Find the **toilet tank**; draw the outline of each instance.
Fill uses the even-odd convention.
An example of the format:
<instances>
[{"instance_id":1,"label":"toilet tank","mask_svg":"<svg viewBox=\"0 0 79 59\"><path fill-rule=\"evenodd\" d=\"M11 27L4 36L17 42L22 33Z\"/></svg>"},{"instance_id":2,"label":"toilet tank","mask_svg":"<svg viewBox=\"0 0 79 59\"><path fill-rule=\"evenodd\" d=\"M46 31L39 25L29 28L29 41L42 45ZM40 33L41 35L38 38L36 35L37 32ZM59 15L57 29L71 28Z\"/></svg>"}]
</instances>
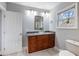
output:
<instances>
[{"instance_id":1,"label":"toilet tank","mask_svg":"<svg viewBox=\"0 0 79 59\"><path fill-rule=\"evenodd\" d=\"M66 49L78 56L79 56L79 42L78 41L70 40L66 40Z\"/></svg>"}]
</instances>

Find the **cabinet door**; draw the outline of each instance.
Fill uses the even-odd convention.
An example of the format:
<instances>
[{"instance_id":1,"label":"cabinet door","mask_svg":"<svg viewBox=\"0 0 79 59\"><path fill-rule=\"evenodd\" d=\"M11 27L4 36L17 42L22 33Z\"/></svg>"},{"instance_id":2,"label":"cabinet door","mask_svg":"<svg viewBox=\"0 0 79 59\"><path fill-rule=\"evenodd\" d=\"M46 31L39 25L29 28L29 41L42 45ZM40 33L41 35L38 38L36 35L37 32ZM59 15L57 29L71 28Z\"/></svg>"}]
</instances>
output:
<instances>
[{"instance_id":1,"label":"cabinet door","mask_svg":"<svg viewBox=\"0 0 79 59\"><path fill-rule=\"evenodd\" d=\"M55 34L51 34L50 36L49 34L49 42L48 40L49 44L49 48L56 46L55 45Z\"/></svg>"},{"instance_id":2,"label":"cabinet door","mask_svg":"<svg viewBox=\"0 0 79 59\"><path fill-rule=\"evenodd\" d=\"M38 41L37 46L37 50L42 50L43 49L42 46L43 46L42 43L43 45L42 39L43 41L43 37L40 35L38 36L37 37L37 43Z\"/></svg>"},{"instance_id":3,"label":"cabinet door","mask_svg":"<svg viewBox=\"0 0 79 59\"><path fill-rule=\"evenodd\" d=\"M29 36L28 39L28 51L29 53L37 51L37 41L36 36Z\"/></svg>"},{"instance_id":4,"label":"cabinet door","mask_svg":"<svg viewBox=\"0 0 79 59\"><path fill-rule=\"evenodd\" d=\"M48 48L48 42L49 38L48 35L40 35L37 37L38 39L37 38L38 42L37 46L38 44L38 50L42 50Z\"/></svg>"},{"instance_id":5,"label":"cabinet door","mask_svg":"<svg viewBox=\"0 0 79 59\"><path fill-rule=\"evenodd\" d=\"M43 39L42 40L43 44L42 42L43 48L44 49L48 48L48 43L49 45L48 40L49 42L49 36L47 35L43 35L42 37Z\"/></svg>"}]
</instances>

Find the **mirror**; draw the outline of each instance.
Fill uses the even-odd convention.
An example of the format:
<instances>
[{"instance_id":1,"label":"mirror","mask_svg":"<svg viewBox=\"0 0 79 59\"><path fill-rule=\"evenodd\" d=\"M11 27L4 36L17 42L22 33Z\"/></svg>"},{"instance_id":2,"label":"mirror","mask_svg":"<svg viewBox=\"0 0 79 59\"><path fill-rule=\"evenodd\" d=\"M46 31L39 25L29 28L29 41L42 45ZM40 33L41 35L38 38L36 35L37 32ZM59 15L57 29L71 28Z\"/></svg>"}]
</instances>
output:
<instances>
[{"instance_id":1,"label":"mirror","mask_svg":"<svg viewBox=\"0 0 79 59\"><path fill-rule=\"evenodd\" d=\"M43 30L43 17L41 16L35 16L34 27L35 30Z\"/></svg>"}]
</instances>

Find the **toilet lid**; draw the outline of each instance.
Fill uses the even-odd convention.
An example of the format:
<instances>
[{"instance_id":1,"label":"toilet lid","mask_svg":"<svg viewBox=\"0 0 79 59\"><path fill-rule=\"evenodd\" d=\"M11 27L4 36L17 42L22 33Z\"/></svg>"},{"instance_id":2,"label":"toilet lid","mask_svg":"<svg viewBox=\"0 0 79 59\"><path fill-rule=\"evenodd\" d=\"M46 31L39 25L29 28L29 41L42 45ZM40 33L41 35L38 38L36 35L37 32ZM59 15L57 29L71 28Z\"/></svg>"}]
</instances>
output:
<instances>
[{"instance_id":1,"label":"toilet lid","mask_svg":"<svg viewBox=\"0 0 79 59\"><path fill-rule=\"evenodd\" d=\"M76 56L74 54L66 50L62 50L61 52L60 50L59 56Z\"/></svg>"}]
</instances>

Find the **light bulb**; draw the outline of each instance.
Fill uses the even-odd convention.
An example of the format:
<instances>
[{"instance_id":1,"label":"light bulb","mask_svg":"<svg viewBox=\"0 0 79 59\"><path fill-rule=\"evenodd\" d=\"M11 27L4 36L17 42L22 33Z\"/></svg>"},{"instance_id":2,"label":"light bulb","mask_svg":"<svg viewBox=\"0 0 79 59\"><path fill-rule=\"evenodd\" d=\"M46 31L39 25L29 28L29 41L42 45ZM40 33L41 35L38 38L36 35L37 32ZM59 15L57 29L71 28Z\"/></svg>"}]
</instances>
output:
<instances>
[{"instance_id":1,"label":"light bulb","mask_svg":"<svg viewBox=\"0 0 79 59\"><path fill-rule=\"evenodd\" d=\"M46 13L46 16L49 17L50 15L50 13Z\"/></svg>"},{"instance_id":2,"label":"light bulb","mask_svg":"<svg viewBox=\"0 0 79 59\"><path fill-rule=\"evenodd\" d=\"M40 14L43 16L46 14L43 12Z\"/></svg>"},{"instance_id":3,"label":"light bulb","mask_svg":"<svg viewBox=\"0 0 79 59\"><path fill-rule=\"evenodd\" d=\"M32 14L37 15L37 11L33 11L35 12Z\"/></svg>"},{"instance_id":4,"label":"light bulb","mask_svg":"<svg viewBox=\"0 0 79 59\"><path fill-rule=\"evenodd\" d=\"M35 12L32 10L31 13L32 14Z\"/></svg>"},{"instance_id":5,"label":"light bulb","mask_svg":"<svg viewBox=\"0 0 79 59\"><path fill-rule=\"evenodd\" d=\"M30 10L27 10L25 11L26 15L30 15Z\"/></svg>"}]
</instances>

